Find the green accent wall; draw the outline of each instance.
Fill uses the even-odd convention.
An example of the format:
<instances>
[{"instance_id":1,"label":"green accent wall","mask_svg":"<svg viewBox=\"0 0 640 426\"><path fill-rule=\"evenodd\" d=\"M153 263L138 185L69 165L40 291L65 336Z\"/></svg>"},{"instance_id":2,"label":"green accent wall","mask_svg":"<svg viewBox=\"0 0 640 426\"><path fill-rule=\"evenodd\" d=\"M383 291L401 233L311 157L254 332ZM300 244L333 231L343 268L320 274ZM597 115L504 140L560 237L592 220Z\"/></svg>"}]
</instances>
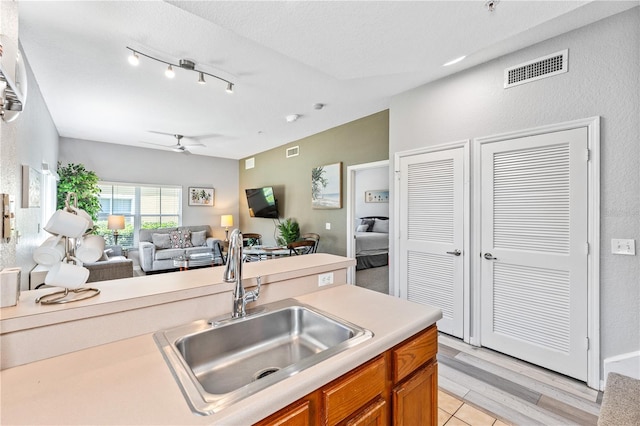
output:
<instances>
[{"instance_id":1,"label":"green accent wall","mask_svg":"<svg viewBox=\"0 0 640 426\"><path fill-rule=\"evenodd\" d=\"M295 218L300 225L301 233L312 232L320 234L319 252L341 255L346 255L346 179L348 166L389 159L389 110L380 112L253 156L255 160L255 168L245 169L245 158L239 161L239 190L240 228L242 232L260 233L263 237L263 244L274 245L276 236L275 219L250 218L244 189L272 186L277 200L281 220L285 218ZM342 162L342 209L311 209L311 170L315 167ZM286 159L286 149L299 145L299 155ZM331 224L331 230L324 229L326 222Z\"/></svg>"}]
</instances>

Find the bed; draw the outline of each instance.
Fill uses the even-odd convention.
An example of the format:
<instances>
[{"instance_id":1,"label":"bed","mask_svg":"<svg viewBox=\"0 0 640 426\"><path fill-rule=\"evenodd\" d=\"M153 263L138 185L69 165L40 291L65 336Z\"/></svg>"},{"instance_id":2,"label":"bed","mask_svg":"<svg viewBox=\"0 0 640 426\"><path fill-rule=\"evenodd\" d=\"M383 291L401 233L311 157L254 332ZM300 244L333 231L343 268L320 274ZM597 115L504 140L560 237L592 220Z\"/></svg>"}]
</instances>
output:
<instances>
[{"instance_id":1,"label":"bed","mask_svg":"<svg viewBox=\"0 0 640 426\"><path fill-rule=\"evenodd\" d=\"M356 259L357 261L356 270L360 270L388 265L389 234L389 222L388 217L378 216L368 216L362 217L356 227L355 237L356 247Z\"/></svg>"}]
</instances>

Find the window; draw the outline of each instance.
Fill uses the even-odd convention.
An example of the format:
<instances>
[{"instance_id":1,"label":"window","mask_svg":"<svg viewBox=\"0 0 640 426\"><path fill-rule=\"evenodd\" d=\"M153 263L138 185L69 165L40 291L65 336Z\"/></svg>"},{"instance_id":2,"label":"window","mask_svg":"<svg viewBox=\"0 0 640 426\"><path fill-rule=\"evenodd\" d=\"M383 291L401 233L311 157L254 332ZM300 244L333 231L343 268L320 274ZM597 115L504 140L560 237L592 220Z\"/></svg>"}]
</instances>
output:
<instances>
[{"instance_id":1,"label":"window","mask_svg":"<svg viewBox=\"0 0 640 426\"><path fill-rule=\"evenodd\" d=\"M125 217L125 229L118 231L118 245L125 247L134 247L138 245L138 230L143 229L151 229L163 227L173 227L181 225L182 188L180 187L101 182L97 185L101 188L100 198L101 210L98 216L98 234L104 236L107 245L115 244L114 231L107 228L107 222L109 215L121 215Z\"/></svg>"}]
</instances>

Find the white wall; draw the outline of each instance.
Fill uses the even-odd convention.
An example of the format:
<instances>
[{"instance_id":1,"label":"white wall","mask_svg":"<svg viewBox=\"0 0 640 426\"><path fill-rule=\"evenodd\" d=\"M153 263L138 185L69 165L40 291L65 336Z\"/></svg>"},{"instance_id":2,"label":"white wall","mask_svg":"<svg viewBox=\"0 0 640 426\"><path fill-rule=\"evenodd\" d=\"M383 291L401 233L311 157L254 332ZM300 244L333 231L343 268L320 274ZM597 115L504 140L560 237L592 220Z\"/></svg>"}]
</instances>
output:
<instances>
[{"instance_id":1,"label":"white wall","mask_svg":"<svg viewBox=\"0 0 640 426\"><path fill-rule=\"evenodd\" d=\"M365 216L389 216L389 203L366 203L364 197L365 191L372 190L388 190L389 186L389 166L379 168L359 170L356 171L355 188L355 217L358 218Z\"/></svg>"},{"instance_id":2,"label":"white wall","mask_svg":"<svg viewBox=\"0 0 640 426\"><path fill-rule=\"evenodd\" d=\"M35 265L32 256L33 250L48 236L43 229L42 208L22 208L21 199L22 178L21 165L27 165L40 172L43 161L55 168L58 156L58 134L46 105L28 63L28 57L23 56L27 69L27 97L23 111L14 121L7 123L0 119L0 192L10 194L15 201L15 228L17 232L9 243L0 242L0 268L19 266L21 270L21 289L28 289L29 272ZM16 2L0 2L0 13L2 24L0 28L4 43L18 43L18 14Z\"/></svg>"},{"instance_id":3,"label":"white wall","mask_svg":"<svg viewBox=\"0 0 640 426\"><path fill-rule=\"evenodd\" d=\"M640 240L640 9L636 8L446 78L394 97L390 108L390 159L397 152L416 148L595 116L601 116L601 181L601 359L640 349L640 264L638 256L610 255L610 239L615 238L630 238ZM503 90L503 69L567 48L569 49L569 73Z\"/></svg>"},{"instance_id":4,"label":"white wall","mask_svg":"<svg viewBox=\"0 0 640 426\"><path fill-rule=\"evenodd\" d=\"M210 225L215 236L224 239L224 229L220 227L220 215L231 213L234 217L234 224L238 223L238 206L239 182L238 161L213 157L196 155L187 155L170 151L134 147L61 137L59 155L61 164L82 163L89 170L95 171L101 180L113 182L171 185L183 186L182 221L183 225ZM188 188L194 186L215 188L215 203L214 207L188 206Z\"/></svg>"}]
</instances>

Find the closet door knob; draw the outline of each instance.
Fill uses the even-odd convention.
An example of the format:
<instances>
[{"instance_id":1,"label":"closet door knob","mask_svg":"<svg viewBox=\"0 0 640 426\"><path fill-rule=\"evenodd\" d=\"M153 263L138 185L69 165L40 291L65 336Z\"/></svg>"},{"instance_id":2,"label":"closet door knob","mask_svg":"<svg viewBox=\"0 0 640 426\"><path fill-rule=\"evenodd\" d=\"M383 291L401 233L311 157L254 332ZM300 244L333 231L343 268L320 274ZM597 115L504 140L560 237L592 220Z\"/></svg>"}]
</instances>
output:
<instances>
[{"instance_id":1,"label":"closet door knob","mask_svg":"<svg viewBox=\"0 0 640 426\"><path fill-rule=\"evenodd\" d=\"M497 258L493 257L494 256L490 253L485 253L484 256L485 259L488 260L498 260Z\"/></svg>"}]
</instances>

